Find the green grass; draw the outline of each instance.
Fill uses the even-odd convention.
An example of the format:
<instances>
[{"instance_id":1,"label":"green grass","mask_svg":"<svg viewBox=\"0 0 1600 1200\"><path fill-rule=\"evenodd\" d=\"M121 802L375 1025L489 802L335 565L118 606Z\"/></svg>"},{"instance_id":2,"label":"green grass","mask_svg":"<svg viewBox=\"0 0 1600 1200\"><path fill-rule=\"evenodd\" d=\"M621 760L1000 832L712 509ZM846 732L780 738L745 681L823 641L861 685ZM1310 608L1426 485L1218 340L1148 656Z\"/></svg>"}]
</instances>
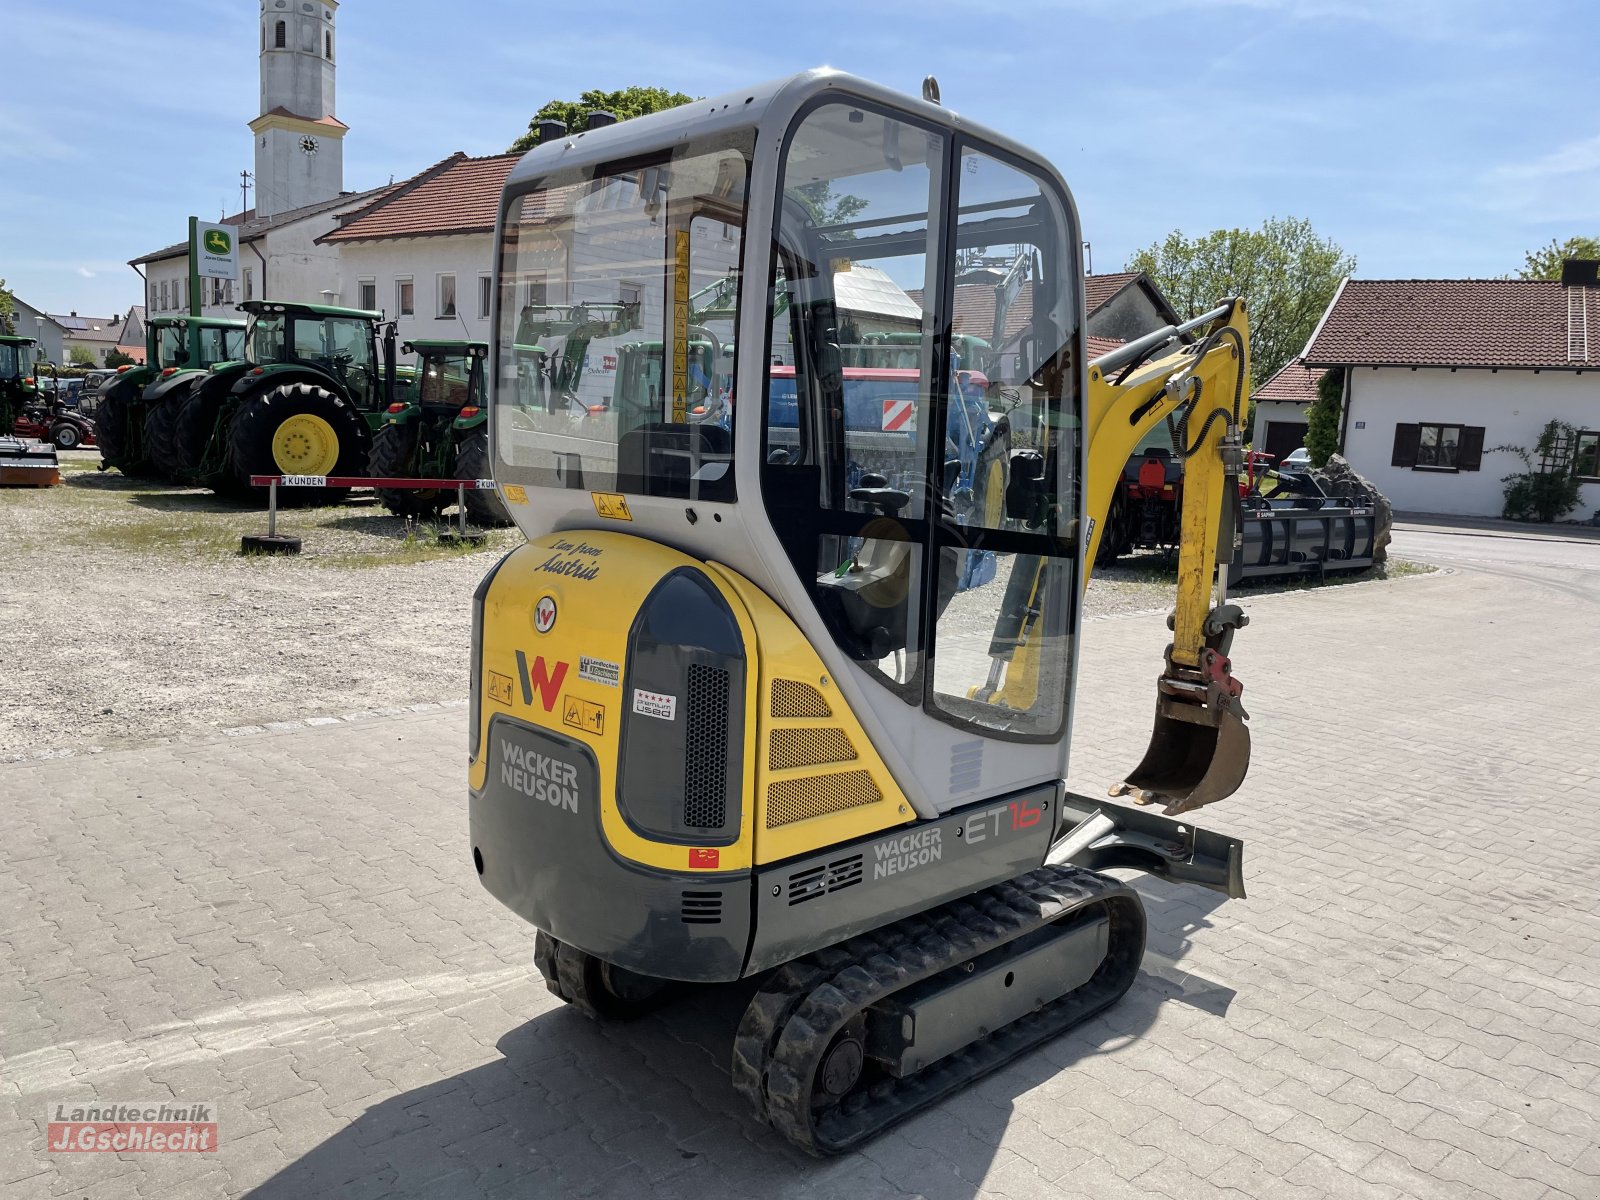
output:
<instances>
[{"instance_id":1,"label":"green grass","mask_svg":"<svg viewBox=\"0 0 1600 1200\"><path fill-rule=\"evenodd\" d=\"M63 458L64 485L36 493L14 507L15 528L5 530L12 545L40 550L61 545L183 561L235 558L241 554L240 537L267 531L266 509L234 502L198 488L183 488L98 470L98 455L92 452ZM373 497L358 495L351 501L335 506L280 508L276 531L303 538L304 553L290 561L316 567L365 569L459 558L486 550L505 551L518 536L514 530L491 531L483 547L460 546L439 541L439 534L456 528L453 516L409 523L386 512Z\"/></svg>"}]
</instances>

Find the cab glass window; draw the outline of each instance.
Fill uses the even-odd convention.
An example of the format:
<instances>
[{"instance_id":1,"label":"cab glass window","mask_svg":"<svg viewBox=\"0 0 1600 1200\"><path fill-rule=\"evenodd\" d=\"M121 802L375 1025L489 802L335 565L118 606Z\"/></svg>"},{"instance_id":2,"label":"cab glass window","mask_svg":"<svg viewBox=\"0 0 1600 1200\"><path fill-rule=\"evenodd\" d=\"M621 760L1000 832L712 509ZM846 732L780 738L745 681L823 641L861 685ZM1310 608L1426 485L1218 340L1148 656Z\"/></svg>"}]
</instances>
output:
<instances>
[{"instance_id":1,"label":"cab glass window","mask_svg":"<svg viewBox=\"0 0 1600 1200\"><path fill-rule=\"evenodd\" d=\"M805 114L789 134L773 245L761 495L773 527L838 646L871 678L943 721L982 727L986 735L1048 741L1063 727L1076 593L1081 336L1077 312L1078 238L1063 198L1052 182L994 152L861 104L825 103Z\"/></svg>"},{"instance_id":2,"label":"cab glass window","mask_svg":"<svg viewBox=\"0 0 1600 1200\"><path fill-rule=\"evenodd\" d=\"M537 276L542 286L523 289L522 305L503 304L497 336L495 407L497 480L521 485L621 491L644 495L707 500L733 499L732 429L735 411L733 317L738 302L751 132L741 131L723 138L693 142L675 151L558 175L509 202L499 260L502 281Z\"/></svg>"}]
</instances>

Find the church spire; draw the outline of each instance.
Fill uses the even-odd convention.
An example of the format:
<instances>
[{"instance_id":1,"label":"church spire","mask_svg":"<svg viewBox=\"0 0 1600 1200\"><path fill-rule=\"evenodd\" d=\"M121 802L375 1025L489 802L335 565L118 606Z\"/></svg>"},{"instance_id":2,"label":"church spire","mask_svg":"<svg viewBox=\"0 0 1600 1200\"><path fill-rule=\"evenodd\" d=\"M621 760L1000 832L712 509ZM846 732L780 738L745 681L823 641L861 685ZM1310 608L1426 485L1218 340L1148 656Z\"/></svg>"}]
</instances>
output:
<instances>
[{"instance_id":1,"label":"church spire","mask_svg":"<svg viewBox=\"0 0 1600 1200\"><path fill-rule=\"evenodd\" d=\"M337 35L335 24L337 0L260 0L260 81L261 115L249 124L255 140L256 216L269 216L338 196L343 191L342 140L347 128L334 114Z\"/></svg>"}]
</instances>

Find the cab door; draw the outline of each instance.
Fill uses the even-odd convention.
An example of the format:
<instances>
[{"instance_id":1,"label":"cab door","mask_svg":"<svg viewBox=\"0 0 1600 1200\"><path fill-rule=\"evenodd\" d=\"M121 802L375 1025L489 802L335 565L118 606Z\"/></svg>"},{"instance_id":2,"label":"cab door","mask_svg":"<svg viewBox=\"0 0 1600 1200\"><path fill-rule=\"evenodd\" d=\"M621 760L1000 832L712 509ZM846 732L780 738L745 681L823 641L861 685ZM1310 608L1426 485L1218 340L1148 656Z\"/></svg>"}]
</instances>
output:
<instances>
[{"instance_id":1,"label":"cab door","mask_svg":"<svg viewBox=\"0 0 1600 1200\"><path fill-rule=\"evenodd\" d=\"M1082 385L1078 240L1069 205L1049 170L888 109L830 98L803 111L788 133L772 254L762 500L769 523L831 644L818 648L873 725L904 789L925 816L988 795L1060 778L1064 769L1078 570L1079 399Z\"/></svg>"}]
</instances>

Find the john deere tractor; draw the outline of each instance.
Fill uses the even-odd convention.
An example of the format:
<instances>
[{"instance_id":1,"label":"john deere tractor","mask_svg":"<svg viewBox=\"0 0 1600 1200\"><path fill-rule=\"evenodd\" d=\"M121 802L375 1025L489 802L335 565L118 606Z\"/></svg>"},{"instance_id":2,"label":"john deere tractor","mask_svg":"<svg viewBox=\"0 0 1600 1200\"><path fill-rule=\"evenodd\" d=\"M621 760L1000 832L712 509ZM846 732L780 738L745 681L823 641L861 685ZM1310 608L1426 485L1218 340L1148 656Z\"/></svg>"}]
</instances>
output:
<instances>
[{"instance_id":1,"label":"john deere tractor","mask_svg":"<svg viewBox=\"0 0 1600 1200\"><path fill-rule=\"evenodd\" d=\"M224 494L249 495L251 475L360 476L366 471L373 429L384 421L395 374L394 324L382 326L380 312L319 305L257 300L238 306L249 315L243 361L220 365L186 395L175 419L174 458L182 476ZM348 494L348 488L294 488L280 498L297 503L336 503Z\"/></svg>"},{"instance_id":2,"label":"john deere tractor","mask_svg":"<svg viewBox=\"0 0 1600 1200\"><path fill-rule=\"evenodd\" d=\"M26 409L39 403L35 361L36 339L29 337L0 333L0 437L11 434L16 423Z\"/></svg>"},{"instance_id":3,"label":"john deere tractor","mask_svg":"<svg viewBox=\"0 0 1600 1200\"><path fill-rule=\"evenodd\" d=\"M197 317L176 314L152 317L147 324L146 364L121 368L117 376L101 387L96 397L94 416L103 469L113 467L130 476L174 475L176 465L171 454L172 420L183 395L215 365L242 357L245 322L236 318Z\"/></svg>"},{"instance_id":4,"label":"john deere tractor","mask_svg":"<svg viewBox=\"0 0 1600 1200\"><path fill-rule=\"evenodd\" d=\"M388 407L374 435L369 461L370 475L394 478L486 479L490 473L487 416L484 406L484 366L489 347L483 342L415 341L404 344L403 352L416 355L416 366L409 379L402 377L396 383L406 389ZM456 490L448 487L436 489L383 489L379 494L384 507L401 516L434 516L457 499ZM463 494L468 517L480 525L509 525L512 521L496 492L469 490Z\"/></svg>"}]
</instances>

